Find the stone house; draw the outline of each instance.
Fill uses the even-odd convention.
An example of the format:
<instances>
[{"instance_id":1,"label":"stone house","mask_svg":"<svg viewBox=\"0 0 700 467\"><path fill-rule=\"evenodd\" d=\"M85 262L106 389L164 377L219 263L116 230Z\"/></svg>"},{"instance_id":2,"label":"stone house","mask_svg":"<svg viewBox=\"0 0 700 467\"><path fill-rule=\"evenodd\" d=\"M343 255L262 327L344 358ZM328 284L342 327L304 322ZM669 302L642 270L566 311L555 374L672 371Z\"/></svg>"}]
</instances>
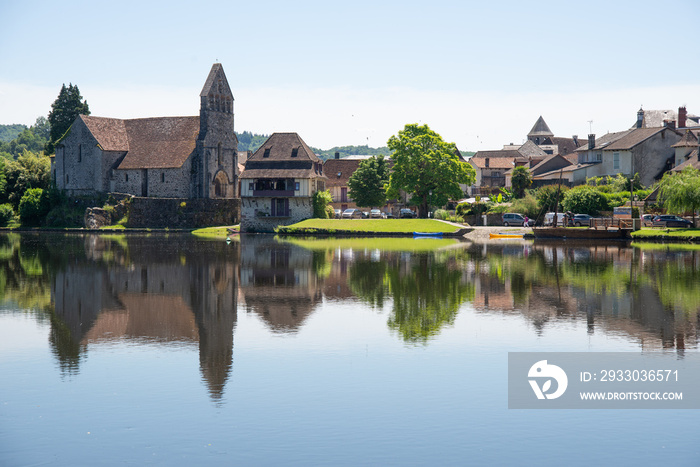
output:
<instances>
[{"instance_id":1,"label":"stone house","mask_svg":"<svg viewBox=\"0 0 700 467\"><path fill-rule=\"evenodd\" d=\"M642 185L650 186L666 172L673 167L676 153L673 146L681 140L683 134L675 129L674 125L667 125L666 127L636 128L621 132L607 134L597 141L594 134L589 135L588 145L577 149L580 164L588 164L584 172L580 177L587 178L601 176L615 176L620 173L628 177L635 173L639 174Z\"/></svg>"},{"instance_id":2,"label":"stone house","mask_svg":"<svg viewBox=\"0 0 700 467\"><path fill-rule=\"evenodd\" d=\"M233 198L237 196L237 138L234 132L233 96L221 64L216 63L212 67L200 95L200 116L182 117L163 117L132 119L119 119L80 115L56 147L56 154L52 162L52 175L57 187L72 196L108 193L123 193L143 197L174 198Z\"/></svg>"},{"instance_id":3,"label":"stone house","mask_svg":"<svg viewBox=\"0 0 700 467\"><path fill-rule=\"evenodd\" d=\"M323 163L313 152L297 133L274 133L268 139L246 162L244 171L240 174L241 190L241 231L272 232L276 226L292 224L313 216L313 207L312 198L315 192L325 190L326 177L323 172Z\"/></svg>"},{"instance_id":4,"label":"stone house","mask_svg":"<svg viewBox=\"0 0 700 467\"><path fill-rule=\"evenodd\" d=\"M335 158L324 161L324 172L327 178L326 187L331 193L333 200L332 204L334 209L339 209L343 211L349 208L358 208L353 199L348 196L349 189L348 182L350 177L358 168L363 159L359 157L354 157L340 158L337 152Z\"/></svg>"}]
</instances>

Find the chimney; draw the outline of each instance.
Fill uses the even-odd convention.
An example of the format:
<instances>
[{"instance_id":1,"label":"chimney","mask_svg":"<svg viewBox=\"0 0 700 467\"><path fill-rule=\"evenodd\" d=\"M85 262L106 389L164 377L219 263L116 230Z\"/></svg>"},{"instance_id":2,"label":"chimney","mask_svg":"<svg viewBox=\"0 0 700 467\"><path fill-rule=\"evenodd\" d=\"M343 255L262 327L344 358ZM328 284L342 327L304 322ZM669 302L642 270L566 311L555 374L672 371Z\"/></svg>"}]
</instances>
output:
<instances>
[{"instance_id":1,"label":"chimney","mask_svg":"<svg viewBox=\"0 0 700 467\"><path fill-rule=\"evenodd\" d=\"M335 152L335 159L339 159L340 158L340 154L339 152Z\"/></svg>"},{"instance_id":2,"label":"chimney","mask_svg":"<svg viewBox=\"0 0 700 467\"><path fill-rule=\"evenodd\" d=\"M678 128L684 128L686 127L687 119L687 111L685 106L683 106L678 108Z\"/></svg>"},{"instance_id":3,"label":"chimney","mask_svg":"<svg viewBox=\"0 0 700 467\"><path fill-rule=\"evenodd\" d=\"M588 149L590 150L594 149L595 145L595 134L589 134L588 137Z\"/></svg>"},{"instance_id":4,"label":"chimney","mask_svg":"<svg viewBox=\"0 0 700 467\"><path fill-rule=\"evenodd\" d=\"M576 147L579 147L578 135L573 135L572 138Z\"/></svg>"},{"instance_id":5,"label":"chimney","mask_svg":"<svg viewBox=\"0 0 700 467\"><path fill-rule=\"evenodd\" d=\"M636 128L642 128L643 125L644 113L643 109L640 107L639 111L637 113L637 119Z\"/></svg>"}]
</instances>

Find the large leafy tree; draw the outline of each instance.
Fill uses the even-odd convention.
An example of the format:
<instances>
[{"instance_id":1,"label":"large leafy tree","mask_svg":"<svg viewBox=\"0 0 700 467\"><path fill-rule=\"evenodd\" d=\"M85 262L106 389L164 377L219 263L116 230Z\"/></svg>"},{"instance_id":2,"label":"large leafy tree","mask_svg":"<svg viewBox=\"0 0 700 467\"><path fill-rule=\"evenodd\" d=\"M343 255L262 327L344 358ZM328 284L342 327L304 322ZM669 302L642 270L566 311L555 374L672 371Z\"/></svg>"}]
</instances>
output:
<instances>
[{"instance_id":1,"label":"large leafy tree","mask_svg":"<svg viewBox=\"0 0 700 467\"><path fill-rule=\"evenodd\" d=\"M513 195L516 198L522 198L525 193L525 189L529 187L532 183L532 179L530 171L524 166L518 166L513 169L511 180Z\"/></svg>"},{"instance_id":2,"label":"large leafy tree","mask_svg":"<svg viewBox=\"0 0 700 467\"><path fill-rule=\"evenodd\" d=\"M667 172L663 177L660 183L659 194L663 205L667 212L672 212L680 214L685 212L692 211L694 222L696 211L700 210L700 170L689 167L680 172L673 174Z\"/></svg>"},{"instance_id":3,"label":"large leafy tree","mask_svg":"<svg viewBox=\"0 0 700 467\"><path fill-rule=\"evenodd\" d=\"M67 88L64 83L57 98L51 106L52 110L49 112L48 121L50 125L50 137L45 149L46 154L52 154L55 150L55 144L68 130L78 115L89 115L90 113L87 101L83 99L77 86L70 83Z\"/></svg>"},{"instance_id":4,"label":"large leafy tree","mask_svg":"<svg viewBox=\"0 0 700 467\"><path fill-rule=\"evenodd\" d=\"M451 199L460 199L464 194L459 184L472 184L475 179L475 171L468 163L460 161L455 143L446 143L440 135L430 129L427 125L407 124L403 130L389 139L388 146L393 152L392 158L394 162L388 192L389 197L398 197L399 190L411 195L410 203L419 206L419 217L427 217L430 206L443 206Z\"/></svg>"},{"instance_id":5,"label":"large leafy tree","mask_svg":"<svg viewBox=\"0 0 700 467\"><path fill-rule=\"evenodd\" d=\"M389 181L389 173L386 160L383 155L378 155L365 160L361 161L358 168L351 176L348 181L349 195L359 207L370 207L381 206L385 204L387 199L385 186Z\"/></svg>"}]
</instances>

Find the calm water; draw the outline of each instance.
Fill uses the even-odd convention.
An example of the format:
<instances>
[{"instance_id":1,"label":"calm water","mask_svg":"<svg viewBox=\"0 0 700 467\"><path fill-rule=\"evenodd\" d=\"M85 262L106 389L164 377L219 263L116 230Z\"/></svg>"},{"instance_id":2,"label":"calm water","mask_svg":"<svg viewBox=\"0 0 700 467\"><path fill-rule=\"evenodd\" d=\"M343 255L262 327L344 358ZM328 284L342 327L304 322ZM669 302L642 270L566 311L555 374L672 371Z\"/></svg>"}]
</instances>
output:
<instances>
[{"instance_id":1,"label":"calm water","mask_svg":"<svg viewBox=\"0 0 700 467\"><path fill-rule=\"evenodd\" d=\"M113 237L9 234L0 237L0 465L538 465L700 465L699 411L641 410L516 411L507 409L507 351L658 351L682 355L698 351L698 313L700 306L700 251L631 248L623 244L601 245L526 242L473 244L429 239L319 240L279 241L270 236L247 236L233 243L194 240L191 236Z\"/></svg>"}]
</instances>

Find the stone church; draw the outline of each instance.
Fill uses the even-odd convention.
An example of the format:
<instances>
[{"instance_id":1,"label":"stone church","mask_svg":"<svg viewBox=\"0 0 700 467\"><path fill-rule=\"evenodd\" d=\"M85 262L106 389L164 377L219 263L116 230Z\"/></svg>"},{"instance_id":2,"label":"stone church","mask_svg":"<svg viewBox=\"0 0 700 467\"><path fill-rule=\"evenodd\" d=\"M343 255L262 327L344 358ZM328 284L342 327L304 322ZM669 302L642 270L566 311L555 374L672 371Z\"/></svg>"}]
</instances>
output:
<instances>
[{"instance_id":1,"label":"stone church","mask_svg":"<svg viewBox=\"0 0 700 467\"><path fill-rule=\"evenodd\" d=\"M234 130L234 99L221 64L217 63L212 66L200 95L200 116L182 117L162 117L131 119L119 119L80 115L57 145L55 157L52 163L52 174L57 187L72 196L108 193L122 193L142 197L165 198L237 198L238 142Z\"/></svg>"}]
</instances>

